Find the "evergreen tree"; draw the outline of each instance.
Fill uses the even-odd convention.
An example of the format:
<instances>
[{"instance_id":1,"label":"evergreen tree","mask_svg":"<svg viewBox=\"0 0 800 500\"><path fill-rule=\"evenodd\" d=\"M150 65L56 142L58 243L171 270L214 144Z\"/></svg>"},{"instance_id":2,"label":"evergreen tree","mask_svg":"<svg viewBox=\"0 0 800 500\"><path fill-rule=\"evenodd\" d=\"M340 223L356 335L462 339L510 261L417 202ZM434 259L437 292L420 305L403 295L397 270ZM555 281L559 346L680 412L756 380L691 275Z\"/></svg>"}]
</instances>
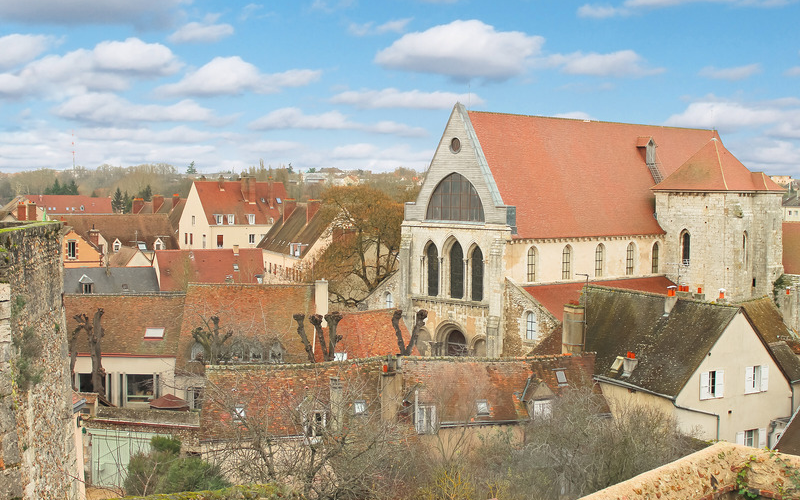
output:
<instances>
[{"instance_id":1,"label":"evergreen tree","mask_svg":"<svg viewBox=\"0 0 800 500\"><path fill-rule=\"evenodd\" d=\"M77 185L74 179L72 179L69 184L64 186L62 190L64 192L61 194L74 195L79 195Z\"/></svg>"},{"instance_id":2,"label":"evergreen tree","mask_svg":"<svg viewBox=\"0 0 800 500\"><path fill-rule=\"evenodd\" d=\"M124 209L125 205L124 201L123 196L119 187L118 186L114 194L111 202L112 206L112 210L116 213L122 213Z\"/></svg>"},{"instance_id":3,"label":"evergreen tree","mask_svg":"<svg viewBox=\"0 0 800 500\"><path fill-rule=\"evenodd\" d=\"M132 198L131 198L126 190L123 197L123 209L122 213L131 213L132 209Z\"/></svg>"},{"instance_id":4,"label":"evergreen tree","mask_svg":"<svg viewBox=\"0 0 800 500\"><path fill-rule=\"evenodd\" d=\"M145 201L152 201L152 189L149 183L144 189L140 190L136 197L144 198L142 199Z\"/></svg>"},{"instance_id":5,"label":"evergreen tree","mask_svg":"<svg viewBox=\"0 0 800 500\"><path fill-rule=\"evenodd\" d=\"M50 195L58 195L63 194L62 189L59 182L57 178L56 178L52 186L45 189L45 193L43 194Z\"/></svg>"},{"instance_id":6,"label":"evergreen tree","mask_svg":"<svg viewBox=\"0 0 800 500\"><path fill-rule=\"evenodd\" d=\"M195 166L195 162L193 160L189 165L187 169L187 174L189 175L193 175L197 174L197 170Z\"/></svg>"}]
</instances>

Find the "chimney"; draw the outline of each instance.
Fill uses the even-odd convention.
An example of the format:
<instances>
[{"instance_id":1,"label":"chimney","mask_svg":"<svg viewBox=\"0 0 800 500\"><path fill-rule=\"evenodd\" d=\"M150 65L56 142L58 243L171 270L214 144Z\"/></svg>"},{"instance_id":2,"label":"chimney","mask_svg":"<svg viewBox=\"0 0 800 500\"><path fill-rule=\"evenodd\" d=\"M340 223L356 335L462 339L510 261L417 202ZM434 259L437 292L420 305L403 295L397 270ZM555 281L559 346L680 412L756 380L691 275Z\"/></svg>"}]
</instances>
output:
<instances>
[{"instance_id":1,"label":"chimney","mask_svg":"<svg viewBox=\"0 0 800 500\"><path fill-rule=\"evenodd\" d=\"M328 283L325 279L315 281L314 286L315 313L323 316L328 313Z\"/></svg>"},{"instance_id":2,"label":"chimney","mask_svg":"<svg viewBox=\"0 0 800 500\"><path fill-rule=\"evenodd\" d=\"M718 302L723 303L727 303L727 299L725 297L726 290L724 288L720 288L719 291L719 295Z\"/></svg>"},{"instance_id":3,"label":"chimney","mask_svg":"<svg viewBox=\"0 0 800 500\"><path fill-rule=\"evenodd\" d=\"M309 200L307 206L307 224L318 211L321 205L321 200Z\"/></svg>"},{"instance_id":4,"label":"chimney","mask_svg":"<svg viewBox=\"0 0 800 500\"><path fill-rule=\"evenodd\" d=\"M143 208L144 202L143 198L134 198L132 202L132 213L135 214L139 214Z\"/></svg>"},{"instance_id":5,"label":"chimney","mask_svg":"<svg viewBox=\"0 0 800 500\"><path fill-rule=\"evenodd\" d=\"M224 186L225 180L223 176L221 175L220 174L218 181L218 186L220 191L224 191Z\"/></svg>"},{"instance_id":6,"label":"chimney","mask_svg":"<svg viewBox=\"0 0 800 500\"><path fill-rule=\"evenodd\" d=\"M584 329L585 311L584 307L575 301L564 305L564 311L562 337L562 354L578 354L582 352L584 347Z\"/></svg>"},{"instance_id":7,"label":"chimney","mask_svg":"<svg viewBox=\"0 0 800 500\"><path fill-rule=\"evenodd\" d=\"M296 199L292 198L287 198L284 202L284 212L283 216L284 218L284 223L291 215L296 207Z\"/></svg>"},{"instance_id":8,"label":"chimney","mask_svg":"<svg viewBox=\"0 0 800 500\"><path fill-rule=\"evenodd\" d=\"M669 315L669 314L673 308L677 301L676 290L676 286L668 286L667 292L667 296L664 303L664 316Z\"/></svg>"},{"instance_id":9,"label":"chimney","mask_svg":"<svg viewBox=\"0 0 800 500\"><path fill-rule=\"evenodd\" d=\"M33 221L37 220L37 217L36 206L35 202L30 202L27 207L27 218L29 221Z\"/></svg>"},{"instance_id":10,"label":"chimney","mask_svg":"<svg viewBox=\"0 0 800 500\"><path fill-rule=\"evenodd\" d=\"M154 195L152 199L153 207L153 213L157 213L159 209L163 206L164 200L164 199L163 195L157 194L159 195Z\"/></svg>"},{"instance_id":11,"label":"chimney","mask_svg":"<svg viewBox=\"0 0 800 500\"><path fill-rule=\"evenodd\" d=\"M634 352L628 351L626 356L623 360L623 372L621 378L629 378L634 370L638 364L638 360Z\"/></svg>"},{"instance_id":12,"label":"chimney","mask_svg":"<svg viewBox=\"0 0 800 500\"><path fill-rule=\"evenodd\" d=\"M100 231L95 229L94 226L88 232L89 241L97 247L99 247L99 241Z\"/></svg>"},{"instance_id":13,"label":"chimney","mask_svg":"<svg viewBox=\"0 0 800 500\"><path fill-rule=\"evenodd\" d=\"M180 199L180 195L178 193L174 193L172 197L172 208L176 208L174 207L179 203Z\"/></svg>"},{"instance_id":14,"label":"chimney","mask_svg":"<svg viewBox=\"0 0 800 500\"><path fill-rule=\"evenodd\" d=\"M23 203L19 203L17 209L17 220L20 221L25 221L27 218L27 212L26 205Z\"/></svg>"},{"instance_id":15,"label":"chimney","mask_svg":"<svg viewBox=\"0 0 800 500\"><path fill-rule=\"evenodd\" d=\"M242 195L245 201L251 204L256 204L256 181L254 177L242 177L242 182L241 187Z\"/></svg>"},{"instance_id":16,"label":"chimney","mask_svg":"<svg viewBox=\"0 0 800 500\"><path fill-rule=\"evenodd\" d=\"M274 209L274 184L272 180L270 180L268 184L268 202L270 209Z\"/></svg>"}]
</instances>

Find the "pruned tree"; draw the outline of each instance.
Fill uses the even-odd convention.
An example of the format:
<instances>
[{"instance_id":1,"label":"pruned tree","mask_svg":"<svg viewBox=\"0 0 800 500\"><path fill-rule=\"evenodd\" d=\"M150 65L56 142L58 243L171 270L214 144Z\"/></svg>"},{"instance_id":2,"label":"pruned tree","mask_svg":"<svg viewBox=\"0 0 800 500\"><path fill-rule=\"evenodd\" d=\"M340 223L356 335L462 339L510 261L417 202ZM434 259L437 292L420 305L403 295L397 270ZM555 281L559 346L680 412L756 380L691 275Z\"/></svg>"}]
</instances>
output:
<instances>
[{"instance_id":1,"label":"pruned tree","mask_svg":"<svg viewBox=\"0 0 800 500\"><path fill-rule=\"evenodd\" d=\"M220 320L219 316L210 316L210 322L201 316L204 325L195 328L192 332L192 337L203 347L204 353L204 362L214 365L219 363L223 358L223 349L225 344L233 334L233 330L229 330L224 334L220 334Z\"/></svg>"},{"instance_id":2,"label":"pruned tree","mask_svg":"<svg viewBox=\"0 0 800 500\"><path fill-rule=\"evenodd\" d=\"M101 339L105 335L101 324L101 319L104 313L103 308L98 308L94 315L90 324L89 317L84 313L78 314L73 317L79 323L72 335L75 336L80 329L86 331L92 363L92 371L91 375L92 391L105 398L105 393L104 382L106 373L102 365L102 354ZM74 361L70 360L73 369L74 371Z\"/></svg>"},{"instance_id":3,"label":"pruned tree","mask_svg":"<svg viewBox=\"0 0 800 500\"><path fill-rule=\"evenodd\" d=\"M297 328L297 332L303 344L309 360L311 363L315 363L315 359L314 355L313 348L307 337L304 326L305 316L306 315L298 313L293 315L293 319L297 322L298 326Z\"/></svg>"},{"instance_id":4,"label":"pruned tree","mask_svg":"<svg viewBox=\"0 0 800 500\"><path fill-rule=\"evenodd\" d=\"M428 314L427 310L423 309L418 310L415 316L415 322L408 345L405 344L400 328L399 323L402 318L403 311L399 309L394 311L392 318L392 324L396 334L398 345L400 351L399 354L407 356L411 354L415 346L421 330L424 328L426 319Z\"/></svg>"},{"instance_id":5,"label":"pruned tree","mask_svg":"<svg viewBox=\"0 0 800 500\"><path fill-rule=\"evenodd\" d=\"M333 311L324 316L317 314L312 315L308 319L315 329L315 334L323 356L323 361L333 361L335 358L335 349L338 342L342 340L342 336L336 333L338 324L344 316L339 311ZM293 317L298 324L297 332L304 347L310 362L315 364L314 348L310 342L304 328L303 322L306 317L302 314L294 314ZM322 328L323 319L328 323L328 339L326 342L324 329Z\"/></svg>"},{"instance_id":6,"label":"pruned tree","mask_svg":"<svg viewBox=\"0 0 800 500\"><path fill-rule=\"evenodd\" d=\"M78 387L76 387L74 373L75 375L75 366L77 359L77 339L80 332L83 328L81 321L81 315L75 315L74 317L79 323L72 332L68 340L68 347L70 354L70 368L71 378L73 382L73 390L78 390Z\"/></svg>"}]
</instances>

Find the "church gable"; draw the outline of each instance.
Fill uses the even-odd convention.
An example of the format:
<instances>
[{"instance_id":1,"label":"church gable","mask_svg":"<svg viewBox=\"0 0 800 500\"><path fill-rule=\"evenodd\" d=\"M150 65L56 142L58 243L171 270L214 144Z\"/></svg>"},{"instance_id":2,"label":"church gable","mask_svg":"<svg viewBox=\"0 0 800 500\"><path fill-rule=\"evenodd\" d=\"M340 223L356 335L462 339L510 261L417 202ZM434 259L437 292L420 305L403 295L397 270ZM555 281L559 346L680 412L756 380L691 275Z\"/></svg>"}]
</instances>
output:
<instances>
[{"instance_id":1,"label":"church gable","mask_svg":"<svg viewBox=\"0 0 800 500\"><path fill-rule=\"evenodd\" d=\"M513 209L509 210L504 205L469 119L469 115L462 104L456 104L435 153L416 203L407 205L404 219L414 221L432 220L437 221L500 224L514 226Z\"/></svg>"}]
</instances>

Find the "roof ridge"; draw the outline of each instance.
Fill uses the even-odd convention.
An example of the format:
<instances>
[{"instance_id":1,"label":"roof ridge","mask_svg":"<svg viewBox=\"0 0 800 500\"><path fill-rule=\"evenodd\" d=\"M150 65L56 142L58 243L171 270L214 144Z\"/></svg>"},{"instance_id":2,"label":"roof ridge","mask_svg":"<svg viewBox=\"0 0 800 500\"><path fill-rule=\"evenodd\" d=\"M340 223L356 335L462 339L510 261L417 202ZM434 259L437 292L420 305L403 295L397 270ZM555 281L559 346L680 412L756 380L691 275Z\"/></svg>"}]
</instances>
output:
<instances>
[{"instance_id":1,"label":"roof ridge","mask_svg":"<svg viewBox=\"0 0 800 500\"><path fill-rule=\"evenodd\" d=\"M725 176L725 171L722 164L722 159L720 155L719 147L719 141L715 138L710 139L714 143L715 153L717 158L717 162L725 189L727 192L729 189Z\"/></svg>"},{"instance_id":2,"label":"roof ridge","mask_svg":"<svg viewBox=\"0 0 800 500\"><path fill-rule=\"evenodd\" d=\"M556 116L534 115L527 115L519 113L507 113L491 111L487 111L467 110L468 113L477 113L491 115L514 116L528 118L539 118L557 120L578 122L591 123L608 124L625 125L651 127L664 129L681 130L690 130L714 132L714 128L705 128L683 127L647 124L643 123L634 123L618 121L611 121L592 119L573 118ZM646 136L637 136L640 137L648 137Z\"/></svg>"}]
</instances>

